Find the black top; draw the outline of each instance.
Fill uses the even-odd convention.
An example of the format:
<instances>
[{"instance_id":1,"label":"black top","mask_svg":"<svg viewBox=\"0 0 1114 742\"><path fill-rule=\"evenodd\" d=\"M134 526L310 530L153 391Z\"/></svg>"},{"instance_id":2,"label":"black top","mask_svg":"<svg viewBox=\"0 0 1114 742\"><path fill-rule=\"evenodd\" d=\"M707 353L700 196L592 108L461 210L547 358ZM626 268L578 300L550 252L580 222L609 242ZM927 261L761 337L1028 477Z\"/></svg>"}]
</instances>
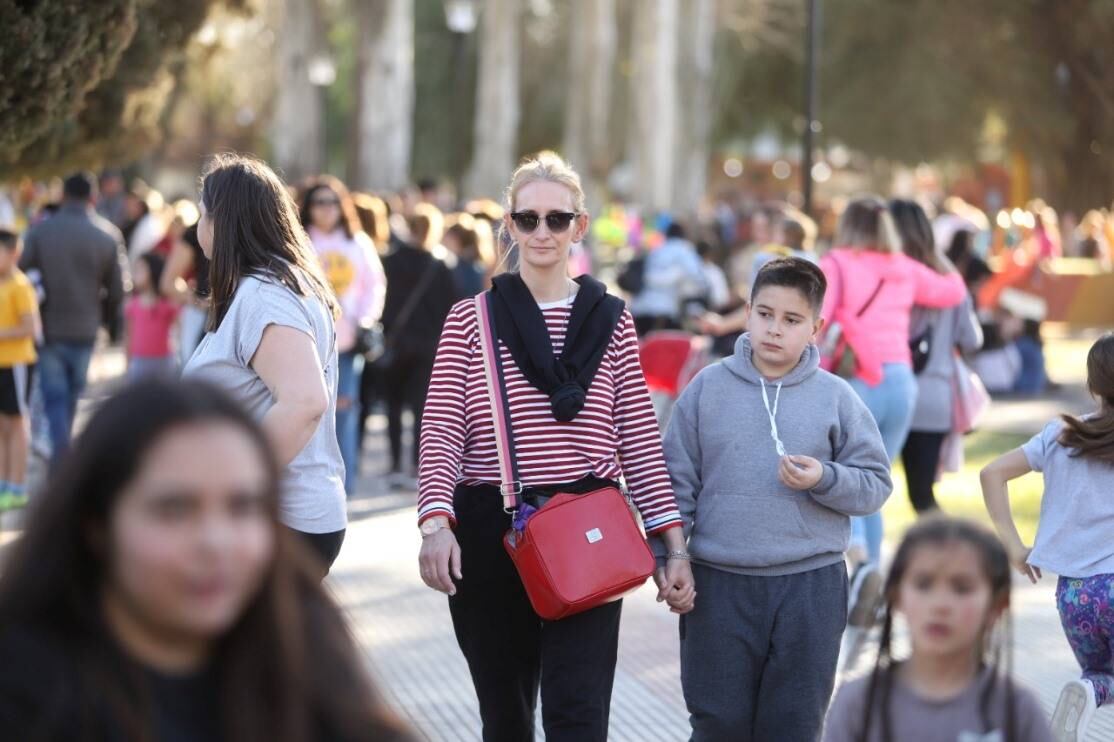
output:
<instances>
[{"instance_id":1,"label":"black top","mask_svg":"<svg viewBox=\"0 0 1114 742\"><path fill-rule=\"evenodd\" d=\"M459 297L452 271L442 262L426 251L409 246L403 246L383 259L383 264L387 286L382 322L385 333L392 338L392 344L399 354L420 356L433 359L445 319ZM399 316L409 297L419 285L428 267L434 275L404 326L398 326Z\"/></svg>"},{"instance_id":2,"label":"black top","mask_svg":"<svg viewBox=\"0 0 1114 742\"><path fill-rule=\"evenodd\" d=\"M43 632L23 629L7 629L0 634L0 739L32 742L98 740L126 742L127 732L109 711L107 694L91 694L84 684L78 649ZM132 662L111 643L101 648L108 652L109 665L123 678L129 675L139 680L149 702L155 739L161 742L219 742L223 739L219 721L219 701L214 674L209 669L187 674L169 675ZM122 682L111 688L104 691L121 691L126 685Z\"/></svg>"}]
</instances>

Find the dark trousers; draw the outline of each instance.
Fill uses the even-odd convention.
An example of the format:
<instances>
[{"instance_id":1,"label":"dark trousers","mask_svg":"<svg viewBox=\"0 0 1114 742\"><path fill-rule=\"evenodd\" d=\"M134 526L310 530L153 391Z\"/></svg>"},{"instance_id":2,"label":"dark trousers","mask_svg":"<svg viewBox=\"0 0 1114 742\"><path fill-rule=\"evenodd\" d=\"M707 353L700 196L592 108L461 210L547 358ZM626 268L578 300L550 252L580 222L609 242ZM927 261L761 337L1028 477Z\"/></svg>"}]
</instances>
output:
<instances>
[{"instance_id":1,"label":"dark trousers","mask_svg":"<svg viewBox=\"0 0 1114 742\"><path fill-rule=\"evenodd\" d=\"M698 594L694 610L680 618L682 686L693 730L691 742L812 742L820 738L822 724L833 690L842 633L846 625L848 581L843 561L837 564L798 574L766 577L739 575L697 564L692 565Z\"/></svg>"},{"instance_id":2,"label":"dark trousers","mask_svg":"<svg viewBox=\"0 0 1114 742\"><path fill-rule=\"evenodd\" d=\"M346 529L329 533L311 533L290 529L298 537L308 546L313 555L322 566L321 579L325 578L339 553L346 533Z\"/></svg>"},{"instance_id":3,"label":"dark trousers","mask_svg":"<svg viewBox=\"0 0 1114 742\"><path fill-rule=\"evenodd\" d=\"M534 713L540 686L543 724L547 742L605 742L618 648L621 600L552 623L541 620L532 609L520 579L501 541L511 522L495 486L458 487L454 504L458 521L455 531L462 553L462 580L457 582L457 593L448 601L457 640L468 664L479 702L484 742L527 742L534 739Z\"/></svg>"},{"instance_id":4,"label":"dark trousers","mask_svg":"<svg viewBox=\"0 0 1114 742\"><path fill-rule=\"evenodd\" d=\"M924 432L912 431L908 435L901 454L907 481L910 500L916 512L921 513L938 508L933 492L942 446L947 434L943 432Z\"/></svg>"},{"instance_id":5,"label":"dark trousers","mask_svg":"<svg viewBox=\"0 0 1114 742\"><path fill-rule=\"evenodd\" d=\"M404 408L409 406L414 417L412 463L417 466L422 415L433 366L433 358L421 355L400 354L383 373L383 391L387 405L388 431L392 471L400 471L402 459L402 417Z\"/></svg>"}]
</instances>

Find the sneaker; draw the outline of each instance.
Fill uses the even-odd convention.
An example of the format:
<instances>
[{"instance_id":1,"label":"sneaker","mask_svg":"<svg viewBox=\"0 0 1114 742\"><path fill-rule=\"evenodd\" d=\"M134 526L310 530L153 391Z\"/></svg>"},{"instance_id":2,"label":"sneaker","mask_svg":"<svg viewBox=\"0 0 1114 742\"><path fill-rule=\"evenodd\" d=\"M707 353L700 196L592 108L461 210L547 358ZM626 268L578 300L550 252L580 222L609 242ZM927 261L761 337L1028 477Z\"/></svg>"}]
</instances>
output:
<instances>
[{"instance_id":1,"label":"sneaker","mask_svg":"<svg viewBox=\"0 0 1114 742\"><path fill-rule=\"evenodd\" d=\"M868 630L875 625L882 602L883 577L877 566L867 563L859 566L852 576L849 592L848 609L848 625L857 628Z\"/></svg>"},{"instance_id":2,"label":"sneaker","mask_svg":"<svg viewBox=\"0 0 1114 742\"><path fill-rule=\"evenodd\" d=\"M1083 742L1087 729L1097 707L1096 695L1092 683L1084 679L1077 679L1067 683L1062 690L1051 720L1052 735L1056 742Z\"/></svg>"}]
</instances>

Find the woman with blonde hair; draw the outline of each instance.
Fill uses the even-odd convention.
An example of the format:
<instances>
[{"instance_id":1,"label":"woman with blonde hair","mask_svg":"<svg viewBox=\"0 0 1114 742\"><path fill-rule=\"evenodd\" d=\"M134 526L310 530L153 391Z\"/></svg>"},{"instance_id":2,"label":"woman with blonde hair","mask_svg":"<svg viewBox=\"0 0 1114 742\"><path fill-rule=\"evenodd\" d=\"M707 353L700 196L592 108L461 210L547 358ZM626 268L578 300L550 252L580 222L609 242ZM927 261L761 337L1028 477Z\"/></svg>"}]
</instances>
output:
<instances>
[{"instance_id":1,"label":"woman with blonde hair","mask_svg":"<svg viewBox=\"0 0 1114 742\"><path fill-rule=\"evenodd\" d=\"M500 494L500 471L491 406L504 403L518 454L515 458L524 502L535 507L555 493L589 493L625 478L651 541L668 566L658 572L659 597L680 613L691 610L695 595L679 514L662 452L660 436L641 369L633 320L620 299L607 294L603 284L585 275L574 281L567 276L570 245L584 236L590 224L578 175L558 156L545 152L522 163L511 179L503 228L519 250L519 270L495 276L489 300L497 329L500 371L505 383L507 401L493 399L486 386L477 304L472 300L457 302L446 320L433 370L423 427L418 514L423 540L419 563L426 585L446 593L457 639L471 672L479 701L484 741L533 739L535 705L540 686L544 730L548 741L605 742L607 735L610 700L617 656L621 601L610 602L556 621L543 621L534 611L501 539L513 522Z\"/></svg>"},{"instance_id":2,"label":"woman with blonde hair","mask_svg":"<svg viewBox=\"0 0 1114 742\"><path fill-rule=\"evenodd\" d=\"M843 339L853 355L854 367L849 383L868 406L878 426L891 463L901 450L911 426L918 386L913 370L909 338L911 313L914 306L944 308L959 305L967 295L963 280L943 255L937 256L942 273L902 252L902 241L886 202L875 195L853 199L841 215L832 248L819 262L829 285L821 312L825 324L839 323ZM852 550L864 558L866 567L852 575L849 624L856 629L871 624L881 597L880 555L882 535L881 513L852 520Z\"/></svg>"}]
</instances>

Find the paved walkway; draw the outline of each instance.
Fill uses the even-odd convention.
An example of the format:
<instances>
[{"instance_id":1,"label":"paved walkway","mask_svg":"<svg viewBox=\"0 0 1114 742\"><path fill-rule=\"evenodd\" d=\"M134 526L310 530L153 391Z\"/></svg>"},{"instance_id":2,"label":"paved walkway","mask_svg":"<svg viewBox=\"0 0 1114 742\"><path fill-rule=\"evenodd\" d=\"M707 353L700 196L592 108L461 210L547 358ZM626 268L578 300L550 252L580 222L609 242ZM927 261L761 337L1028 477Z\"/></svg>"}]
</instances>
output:
<instances>
[{"instance_id":1,"label":"paved walkway","mask_svg":"<svg viewBox=\"0 0 1114 742\"><path fill-rule=\"evenodd\" d=\"M383 419L372 418L360 495L350 503L351 525L339 559L328 582L349 615L354 633L367 655L372 672L395 707L430 741L480 740L480 723L467 668L455 643L445 598L423 586L418 576L416 559L421 540L414 525L415 494L411 491L388 491L377 473L383 471ZM617 674L612 707L610 739L620 742L674 742L688 738L688 725L679 682L677 619L653 599L653 590L645 587L625 602ZM1079 672L1061 631L1053 597L1055 578L1048 576L1037 586L1014 581L1015 675L1036 691L1050 715L1062 684ZM1024 434L1064 409L1082 410L1087 400L1077 387L1064 389L1050 400L999 403L984 427ZM116 354L99 355L92 374L100 383L91 385L91 398L102 396L122 364ZM1114 710L1103 710L1096 716L1088 742L1114 742ZM15 535L18 521L10 517L0 521L0 546ZM869 667L873 657L863 655L857 673Z\"/></svg>"},{"instance_id":2,"label":"paved walkway","mask_svg":"<svg viewBox=\"0 0 1114 742\"><path fill-rule=\"evenodd\" d=\"M398 710L428 739L435 741L480 741L480 723L467 667L456 645L445 597L425 587L418 576L417 557L421 539L414 524L416 496L413 492L387 492L377 476L364 476L364 496L353 501L350 511L354 519L329 583L348 612L356 636L367 653L373 673ZM689 729L679 681L677 618L654 601L654 591L646 586L625 601L609 739L619 742L677 742L688 738ZM1078 668L1061 630L1054 600L1055 577L1047 575L1036 587L1019 577L1015 579L1013 612L1015 675L1036 692L1050 716L1064 682L1078 676ZM364 469L369 475L382 470L382 419L373 419ZM1087 742L1114 742L1114 709L1103 709L1095 717ZM1014 403L1000 404L996 418L1001 430L1026 433L1036 423L1021 424L1022 415L1012 411ZM871 668L875 646L871 644L849 677ZM898 646L904 641L899 629Z\"/></svg>"}]
</instances>

